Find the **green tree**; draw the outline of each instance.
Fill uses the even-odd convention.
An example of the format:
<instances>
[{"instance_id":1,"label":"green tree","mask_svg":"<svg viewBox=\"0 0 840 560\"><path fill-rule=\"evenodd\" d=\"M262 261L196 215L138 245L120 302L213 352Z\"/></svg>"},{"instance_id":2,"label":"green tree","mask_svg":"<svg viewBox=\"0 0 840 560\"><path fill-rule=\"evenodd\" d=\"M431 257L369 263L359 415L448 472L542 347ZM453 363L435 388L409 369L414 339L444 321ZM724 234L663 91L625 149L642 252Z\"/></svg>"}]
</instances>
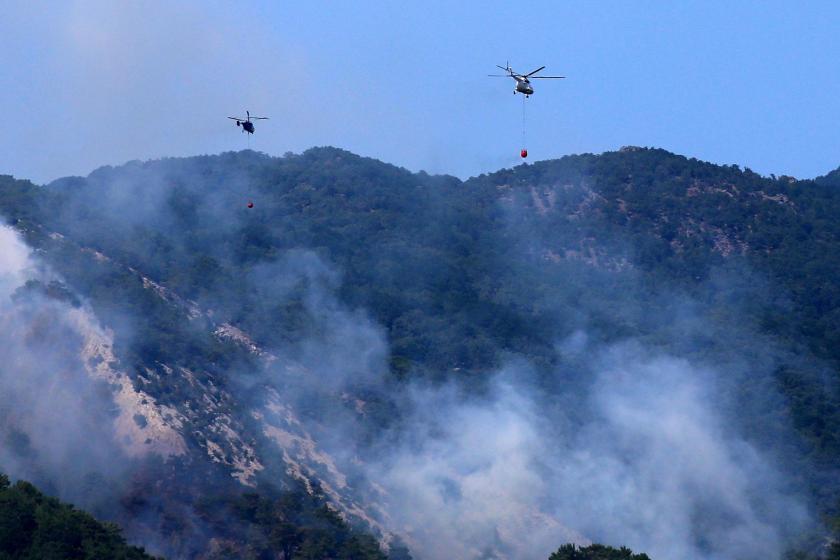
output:
<instances>
[{"instance_id":1,"label":"green tree","mask_svg":"<svg viewBox=\"0 0 840 560\"><path fill-rule=\"evenodd\" d=\"M651 560L646 554L634 554L630 549L623 547L617 549L612 547L599 544L594 544L584 547L580 547L574 544L569 543L563 545L556 551L550 555L548 560Z\"/></svg>"}]
</instances>

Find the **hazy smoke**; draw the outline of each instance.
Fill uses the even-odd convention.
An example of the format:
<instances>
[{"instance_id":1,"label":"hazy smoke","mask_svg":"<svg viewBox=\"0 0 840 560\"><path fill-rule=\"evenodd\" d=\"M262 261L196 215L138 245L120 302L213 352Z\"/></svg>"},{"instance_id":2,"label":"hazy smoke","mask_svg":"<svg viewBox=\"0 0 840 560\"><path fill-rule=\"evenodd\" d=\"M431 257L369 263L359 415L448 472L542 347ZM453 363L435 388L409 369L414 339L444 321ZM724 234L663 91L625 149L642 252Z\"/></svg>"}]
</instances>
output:
<instances>
[{"instance_id":1,"label":"hazy smoke","mask_svg":"<svg viewBox=\"0 0 840 560\"><path fill-rule=\"evenodd\" d=\"M609 344L595 342L582 330L556 344L564 365L545 379L524 359L511 358L483 391L449 382L441 386L411 383L397 399L405 416L398 429L358 455L354 417L339 410L321 415L319 444L347 470L358 470L384 491L377 500L389 529L406 536L417 558L431 560L454 558L503 558L544 559L562 542L602 542L648 552L652 557L709 560L755 557L780 558L791 538L806 529L810 520L807 506L770 453L741 433L744 419L735 417L732 385L748 376L764 377L773 359L746 361L728 355L712 365L668 353L635 340ZM290 253L287 258L258 272L263 297L281 300L302 283L307 312L317 325L304 341L278 351L283 359L302 363L322 394L385 383L385 335L365 314L348 310L334 295L341 282L335 271L311 253ZM725 336L706 323L689 301L675 298L671 329L687 353L697 336ZM300 383L292 394L280 375L263 381L288 390L283 397L303 404L315 394L315 387ZM751 396L756 412L779 397L770 391ZM774 351L756 336L749 339L771 356ZM580 308L576 321L588 312Z\"/></svg>"},{"instance_id":2,"label":"hazy smoke","mask_svg":"<svg viewBox=\"0 0 840 560\"><path fill-rule=\"evenodd\" d=\"M334 466L346 474L341 492L352 496L387 529L405 536L418 560L501 558L542 560L561 543L596 541L646 552L656 559L718 560L750 557L779 558L788 540L809 523L808 508L792 486L781 458L745 429L779 401L772 389L758 388L743 409L732 390L745 380L766 378L778 352L746 326L733 330L710 321L690 298L664 293L639 297L644 291L623 251L577 247L582 259L555 269L557 292L534 294L556 314L558 365L553 369L510 354L482 388L456 382L400 385L389 378L387 332L362 309L351 308L341 300L341 270L313 251L286 248L245 268L232 293L196 290L191 296L219 322L230 321L247 333L267 317L272 325L296 322L288 332L260 334L274 358L262 371L226 371L244 415L264 406L266 384L294 410L313 440L278 420L288 408L271 417L281 441L294 442L332 476ZM44 480L61 480L69 465L79 465L65 487L82 487L85 475L99 471L114 447L108 414L113 400L86 376L78 355L81 333L73 319L85 309L35 290L21 290L28 279L51 280L9 229L1 229L0 280L1 342L0 390L12 397L0 404L5 436L18 443L0 449L0 466L22 476L45 469ZM65 220L75 220L92 203L108 207L109 235L127 237L132 248L159 235L171 243L170 267L192 266L193 242L222 263L236 255L235 238L260 228L236 212L250 181L241 169L259 169L261 156L250 152L186 163L133 164L117 173L104 169L94 174ZM514 263L499 259L500 275L515 276L526 264L537 275L550 248L532 235L530 217L516 207L508 236L526 257ZM669 340L637 339L606 343L590 324L594 318L647 326L661 322L658 335ZM365 416L369 398L387 399L397 412L389 433L374 433L382 419ZM203 172L231 188L200 194ZM653 301L672 315L650 318L644 304ZM576 209L591 198L592 192L566 193ZM96 244L100 224L86 229L83 243ZM589 282L586 270L596 270L612 280ZM283 472L287 466L278 460L262 472ZM561 234L580 239L577 221ZM432 207L441 215L429 227L443 227L447 213ZM278 457L276 448L259 456L266 462ZM135 241L134 226L148 227ZM723 341L702 355L709 341ZM124 224L119 216L140 216ZM722 274L711 282L731 282ZM523 302L532 294L512 294ZM118 483L120 473L105 473ZM157 280L156 271L140 271Z\"/></svg>"},{"instance_id":3,"label":"hazy smoke","mask_svg":"<svg viewBox=\"0 0 840 560\"><path fill-rule=\"evenodd\" d=\"M417 389L412 392L414 411L409 430L401 434L401 443L372 468L372 478L385 487L395 530L408 534L419 559L479 558L491 553L510 558L543 559L562 542L602 542L648 552L654 558L719 559L780 557L786 540L805 527L809 519L803 502L793 494L781 473L752 445L737 434L721 409L715 385L718 373L669 356L651 354L638 344L628 343L606 348L582 347L595 372L591 387L578 395L574 409L559 401L544 400L523 382L523 364L511 364L497 374L490 393L480 398L462 395L455 388Z\"/></svg>"},{"instance_id":4,"label":"hazy smoke","mask_svg":"<svg viewBox=\"0 0 840 560\"><path fill-rule=\"evenodd\" d=\"M570 446L559 458L560 467L552 477L557 516L569 520L591 539L622 543L661 558L712 558L777 557L782 553L784 540L803 528L807 518L805 507L787 487L782 476L755 447L742 438L719 405L721 398L715 384L721 373L699 368L682 359L656 355L638 344L625 344L598 352L595 382L587 398L592 417L569 441Z\"/></svg>"},{"instance_id":5,"label":"hazy smoke","mask_svg":"<svg viewBox=\"0 0 840 560\"><path fill-rule=\"evenodd\" d=\"M37 262L30 251L11 228L0 225L0 396L0 468L15 477L26 478L44 486L46 490L96 510L115 495L111 493L124 475L126 463L120 446L115 442L113 426L115 407L110 388L105 382L91 380L82 362L82 350L87 329L99 328L88 312L56 283L56 278Z\"/></svg>"},{"instance_id":6,"label":"hazy smoke","mask_svg":"<svg viewBox=\"0 0 840 560\"><path fill-rule=\"evenodd\" d=\"M311 375L304 380L310 389L325 392L347 390L349 383L357 386L380 382L387 369L388 350L384 332L362 309L351 310L341 303L336 294L342 280L337 272L314 253L301 250L290 250L275 262L259 265L252 270L247 280L253 288L256 299L269 302L273 305L296 298L301 305L301 313L307 321L303 337L292 340L276 349L284 358L284 362L291 361L302 365Z\"/></svg>"}]
</instances>

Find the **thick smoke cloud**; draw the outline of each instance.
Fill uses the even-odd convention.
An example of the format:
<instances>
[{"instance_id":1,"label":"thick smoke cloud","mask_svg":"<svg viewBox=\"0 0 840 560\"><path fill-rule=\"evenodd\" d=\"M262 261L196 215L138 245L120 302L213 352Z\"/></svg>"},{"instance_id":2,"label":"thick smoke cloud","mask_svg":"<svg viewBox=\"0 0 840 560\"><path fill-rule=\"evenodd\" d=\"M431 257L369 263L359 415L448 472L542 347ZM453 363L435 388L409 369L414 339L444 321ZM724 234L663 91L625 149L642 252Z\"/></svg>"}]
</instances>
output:
<instances>
[{"instance_id":1,"label":"thick smoke cloud","mask_svg":"<svg viewBox=\"0 0 840 560\"><path fill-rule=\"evenodd\" d=\"M771 443L746 430L783 402L773 388L754 382L746 403L737 391L751 379L765 379L786 352L747 324L714 323L704 313L704 305L683 294L663 292L649 299L668 315L648 318L636 298L644 289L620 240L600 243L598 262L626 266L627 293L607 296L596 283L568 316L558 315L557 320L584 325L596 314L615 305L625 321L653 325L659 334L651 339L607 343L581 329L556 343L562 364L547 377L523 357L511 357L483 391L456 383L433 385L410 383L396 399L406 414L396 429L361 454L364 476L382 490L380 503L388 529L405 536L417 558L432 560L451 558L544 558L562 542L601 542L647 552L653 557L710 560L753 557L780 558L794 537L809 528L809 506L790 477L793 468ZM352 315L332 294L341 286L338 273L309 253L302 261L299 254L269 276L297 281L305 276L307 309L329 333L332 324L344 334L338 338L307 337L305 343L315 371L344 370L341 389L386 378L382 357L387 347L380 330L364 315ZM349 471L359 470L357 430L350 415L338 414L321 418L319 443ZM768 289L745 271L714 271L708 289L718 293L750 278L750 290ZM516 224L528 223L521 214L511 227L528 254L543 255L546 248ZM366 356L377 355L375 362L347 361L347 356ZM711 340L717 345L712 355L697 352ZM355 325L365 336L347 336L346 325ZM269 290L265 297L283 297L287 290ZM789 431L766 432L795 441ZM547 298L565 296L560 288Z\"/></svg>"},{"instance_id":2,"label":"thick smoke cloud","mask_svg":"<svg viewBox=\"0 0 840 560\"><path fill-rule=\"evenodd\" d=\"M753 557L778 558L811 521L806 500L799 496L780 457L761 442L751 440L742 428L752 420L736 417L732 388L750 375L763 378L774 362L769 342L751 334L748 340L761 345L770 357L748 362L737 355L720 356L716 365L669 353L636 339L605 345L579 330L556 345L565 365L544 386L562 386L570 363L588 381L571 383L557 394L540 392L536 368L521 358L511 358L482 392L456 383L440 385L410 383L397 398L405 415L396 429L359 455L355 417L340 410L317 419L318 444L347 471L359 471L380 489L378 505L385 513L382 522L390 530L405 537L417 558L431 560L453 558L545 558L562 542L601 542L647 552L654 558L713 560ZM313 253L296 253L258 273L264 297L282 299L303 282L307 313L317 322L316 333L296 346L277 350L282 363L299 362L325 394L379 384L384 391L386 343L382 332L364 314L350 311L335 298L341 277ZM674 335L685 339L672 347L687 352L699 336L725 336L706 322L690 299L674 297L671 321ZM302 405L318 391L312 385L297 384L291 394L281 372L261 380ZM779 396L771 390L751 396L754 408L742 412L750 416L779 403ZM576 322L588 312L579 308Z\"/></svg>"},{"instance_id":3,"label":"thick smoke cloud","mask_svg":"<svg viewBox=\"0 0 840 560\"><path fill-rule=\"evenodd\" d=\"M597 372L588 401L592 418L570 440L552 480L557 514L561 519L574 519L575 526L592 539L619 542L651 553L654 557L709 558L778 557L783 551L784 541L806 525L807 517L804 505L787 487L783 476L758 449L740 436L721 407L717 382L722 373L700 368L680 358L656 355L637 344L624 344L601 351L595 356Z\"/></svg>"},{"instance_id":4,"label":"thick smoke cloud","mask_svg":"<svg viewBox=\"0 0 840 560\"><path fill-rule=\"evenodd\" d=\"M550 481L546 477L554 443L545 440L537 405L517 386L513 369L500 373L489 396L471 400L450 385L444 388L415 388L411 395L415 411L409 429L400 435L400 444L386 453L381 461L372 467L372 477L387 490L386 508L392 517L392 529L406 536L418 558L438 559L455 557L464 558L499 557L522 558L543 558L560 542L585 542L585 537L544 510L540 505L548 502L553 494Z\"/></svg>"},{"instance_id":5,"label":"thick smoke cloud","mask_svg":"<svg viewBox=\"0 0 840 560\"><path fill-rule=\"evenodd\" d=\"M14 477L26 478L44 486L46 490L96 510L106 505L126 473L127 459L116 439L114 425L116 417L113 390L106 381L92 379L83 363L85 340L91 333L101 334L101 328L87 310L57 283L57 279L37 261L30 250L11 228L0 224L0 396L0 468Z\"/></svg>"},{"instance_id":6,"label":"thick smoke cloud","mask_svg":"<svg viewBox=\"0 0 840 560\"><path fill-rule=\"evenodd\" d=\"M719 373L667 355L655 355L633 342L610 347L581 347L595 374L591 387L577 396L577 410L569 410L558 402L546 402L523 382L522 363L512 364L498 373L489 393L482 398L466 397L452 387L413 391L414 411L409 430L401 434L401 444L372 468L372 478L387 489L394 530L407 534L419 559L479 558L491 553L510 558L543 559L562 542L602 542L648 552L654 558L718 559L755 557L779 558L787 540L808 525L808 509L770 459L736 432L720 405L716 382ZM571 420L582 412L584 422Z\"/></svg>"},{"instance_id":7,"label":"thick smoke cloud","mask_svg":"<svg viewBox=\"0 0 840 560\"><path fill-rule=\"evenodd\" d=\"M299 322L287 333L263 333L269 358L261 371L226 371L241 409L275 421L265 409L265 394L280 396L277 417L293 412L312 439L282 423L274 427L288 447L308 448L330 476L329 482L345 496L358 492L358 503L388 531L404 536L418 560L491 558L542 559L563 542L603 542L649 553L655 559L718 560L749 557L779 558L788 540L809 524L807 502L796 495L784 458L746 430L780 399L772 390L758 385L752 408L739 409L732 389L751 377L764 379L781 351L751 331L751 325L728 331L703 315L703 305L683 295L660 293L647 298L670 315L649 318L639 295L645 291L621 243L599 240L605 253L568 266L570 283L558 283L557 293L539 293L548 307L558 300L556 320L580 329L556 342L560 364L554 371L511 354L481 389L461 382L395 384L388 371L389 349L385 330L363 309L352 308L341 300L342 270L323 255L306 249L278 249L274 259L248 267L236 285L243 297L211 291L189 295L219 323L229 321L247 331L249 318L276 315ZM20 395L21 410L5 408L2 414L28 420L15 422L40 455L28 464L5 446L0 456L4 468L28 475L40 463L51 473L64 472L91 432L99 442L68 488L103 463L113 447L107 413L113 402L107 392L101 396L79 366L71 369L54 394L38 402L60 364L78 364L79 323L72 320L86 309L19 289L31 278L51 280L9 230L3 230L3 280L4 362L37 369L20 378L0 369L3 393ZM221 262L236 255L235 239L252 225L235 210L250 181L238 168L134 163L114 175L108 168L93 175L67 219L98 203L116 220L108 229L139 244L154 235L132 237L134 227L142 225L172 241L172 267L187 267L193 242ZM606 343L588 325L615 311L614 319L633 324L668 326L650 338ZM532 218L519 205L510 213L510 236L527 261L552 249L528 229ZM371 395L390 399L399 413L389 432L372 436L365 400ZM607 293L614 283L589 282L583 271L600 267L626 281L620 294ZM263 441L261 459L269 461L264 472L284 472L275 441ZM203 171L228 187L195 195L206 181ZM712 340L723 340L718 352L699 358L695 350ZM499 274L516 275L528 262L503 262ZM553 237L578 238L574 223L568 231L551 230ZM257 168L262 155L243 154L248 169ZM39 317L49 317L49 328L32 336ZM430 228L448 226L440 209ZM709 282L729 284L735 281L721 272ZM69 436L55 426L82 427ZM182 190L194 204L178 206ZM94 245L100 224L86 232Z\"/></svg>"}]
</instances>

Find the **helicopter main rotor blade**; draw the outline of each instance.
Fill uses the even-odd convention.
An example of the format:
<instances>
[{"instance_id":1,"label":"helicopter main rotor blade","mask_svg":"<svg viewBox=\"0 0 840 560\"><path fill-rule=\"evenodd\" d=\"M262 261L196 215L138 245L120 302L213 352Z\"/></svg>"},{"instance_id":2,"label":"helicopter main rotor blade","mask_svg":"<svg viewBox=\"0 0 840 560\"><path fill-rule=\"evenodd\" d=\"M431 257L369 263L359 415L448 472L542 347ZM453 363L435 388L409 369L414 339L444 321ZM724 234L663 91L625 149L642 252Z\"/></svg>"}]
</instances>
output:
<instances>
[{"instance_id":1,"label":"helicopter main rotor blade","mask_svg":"<svg viewBox=\"0 0 840 560\"><path fill-rule=\"evenodd\" d=\"M270 118L266 117L251 117L249 118L253 120L258 119L263 120L267 120Z\"/></svg>"},{"instance_id":2,"label":"helicopter main rotor blade","mask_svg":"<svg viewBox=\"0 0 840 560\"><path fill-rule=\"evenodd\" d=\"M531 72L524 75L525 77L529 77L544 69L545 67L546 66L541 66L541 67Z\"/></svg>"},{"instance_id":3,"label":"helicopter main rotor blade","mask_svg":"<svg viewBox=\"0 0 840 560\"><path fill-rule=\"evenodd\" d=\"M530 79L564 79L567 77L563 76L531 76Z\"/></svg>"},{"instance_id":4,"label":"helicopter main rotor blade","mask_svg":"<svg viewBox=\"0 0 840 560\"><path fill-rule=\"evenodd\" d=\"M497 75L489 74L486 76L491 77L508 77L510 76L506 74L504 75Z\"/></svg>"},{"instance_id":5,"label":"helicopter main rotor blade","mask_svg":"<svg viewBox=\"0 0 840 560\"><path fill-rule=\"evenodd\" d=\"M230 117L230 116L226 118L228 118L234 120L240 121L244 121L247 119L235 117Z\"/></svg>"}]
</instances>

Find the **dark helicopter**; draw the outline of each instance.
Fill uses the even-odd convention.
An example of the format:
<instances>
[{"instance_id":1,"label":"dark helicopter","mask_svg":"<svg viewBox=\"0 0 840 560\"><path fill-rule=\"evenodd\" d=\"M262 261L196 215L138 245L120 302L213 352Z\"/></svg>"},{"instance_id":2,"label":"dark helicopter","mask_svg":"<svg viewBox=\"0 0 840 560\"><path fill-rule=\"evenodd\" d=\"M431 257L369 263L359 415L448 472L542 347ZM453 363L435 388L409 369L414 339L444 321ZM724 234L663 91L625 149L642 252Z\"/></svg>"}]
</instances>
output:
<instances>
[{"instance_id":1,"label":"dark helicopter","mask_svg":"<svg viewBox=\"0 0 840 560\"><path fill-rule=\"evenodd\" d=\"M506 67L496 66L507 73L502 75L495 74L488 76L495 77L508 77L512 78L517 82L513 94L521 93L528 97L534 93L533 87L529 79L562 79L566 76L534 76L546 67L544 66L526 74L520 74L516 72L507 63Z\"/></svg>"},{"instance_id":2,"label":"dark helicopter","mask_svg":"<svg viewBox=\"0 0 840 560\"><path fill-rule=\"evenodd\" d=\"M235 120L237 126L241 126L244 132L248 132L249 134L253 134L255 129L254 125L251 121L251 119L267 120L269 117L251 117L249 111L246 110L247 117L244 119L236 117L227 117L230 119Z\"/></svg>"}]
</instances>

